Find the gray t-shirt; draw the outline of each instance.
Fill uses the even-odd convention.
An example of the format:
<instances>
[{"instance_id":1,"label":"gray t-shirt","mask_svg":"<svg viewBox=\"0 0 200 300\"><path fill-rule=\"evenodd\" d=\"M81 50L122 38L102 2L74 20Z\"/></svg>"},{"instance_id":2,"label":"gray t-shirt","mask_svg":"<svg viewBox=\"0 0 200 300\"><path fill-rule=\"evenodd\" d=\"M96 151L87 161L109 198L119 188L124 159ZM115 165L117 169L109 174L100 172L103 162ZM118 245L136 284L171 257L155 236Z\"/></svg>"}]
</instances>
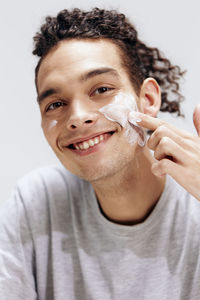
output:
<instances>
[{"instance_id":1,"label":"gray t-shirt","mask_svg":"<svg viewBox=\"0 0 200 300\"><path fill-rule=\"evenodd\" d=\"M0 221L0 300L53 300L105 300L117 299L156 300L191 300L200 299L200 203L168 176L165 189L152 213L143 223L131 226L120 225L111 222L102 215L92 187L89 183L71 174L63 166L50 166L35 170L21 179L18 183L10 199L1 206Z\"/></svg>"}]
</instances>

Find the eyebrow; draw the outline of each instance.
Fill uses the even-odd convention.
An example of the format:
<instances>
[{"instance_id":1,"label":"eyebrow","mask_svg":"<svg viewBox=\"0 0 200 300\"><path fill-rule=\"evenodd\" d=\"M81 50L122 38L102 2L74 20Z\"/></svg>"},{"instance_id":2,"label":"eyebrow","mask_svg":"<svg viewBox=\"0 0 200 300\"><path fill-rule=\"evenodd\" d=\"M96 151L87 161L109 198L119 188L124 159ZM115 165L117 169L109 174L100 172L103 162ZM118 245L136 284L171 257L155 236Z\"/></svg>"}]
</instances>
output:
<instances>
[{"instance_id":1,"label":"eyebrow","mask_svg":"<svg viewBox=\"0 0 200 300\"><path fill-rule=\"evenodd\" d=\"M120 78L119 74L118 73L115 69L106 67L102 68L95 69L90 71L85 74L81 75L79 79L81 81L86 81L96 76L102 75L103 74L108 73L112 75L118 79ZM44 99L48 97L57 93L58 93L58 90L53 88L51 88L46 90L37 96L37 101L40 105Z\"/></svg>"},{"instance_id":2,"label":"eyebrow","mask_svg":"<svg viewBox=\"0 0 200 300\"><path fill-rule=\"evenodd\" d=\"M52 89L48 89L43 92L39 95L38 94L37 100L40 105L42 101L46 98L52 95L57 93L58 91L56 89L50 88Z\"/></svg>"},{"instance_id":3,"label":"eyebrow","mask_svg":"<svg viewBox=\"0 0 200 300\"><path fill-rule=\"evenodd\" d=\"M83 81L87 81L89 79L93 77L107 73L109 73L115 77L118 78L120 77L118 73L115 69L106 67L102 68L100 68L92 70L87 73L83 75L81 75L80 79Z\"/></svg>"}]
</instances>

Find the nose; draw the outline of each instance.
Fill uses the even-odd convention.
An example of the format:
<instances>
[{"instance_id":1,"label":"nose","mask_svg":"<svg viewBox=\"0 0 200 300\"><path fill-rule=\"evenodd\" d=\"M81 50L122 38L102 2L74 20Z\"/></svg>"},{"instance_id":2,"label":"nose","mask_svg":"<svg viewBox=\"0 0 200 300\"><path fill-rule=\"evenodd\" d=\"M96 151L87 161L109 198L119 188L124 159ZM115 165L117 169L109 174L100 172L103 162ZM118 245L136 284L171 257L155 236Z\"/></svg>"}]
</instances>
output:
<instances>
[{"instance_id":1,"label":"nose","mask_svg":"<svg viewBox=\"0 0 200 300\"><path fill-rule=\"evenodd\" d=\"M66 125L68 130L72 131L76 131L77 129L84 128L86 129L92 127L96 122L98 117L98 113L94 112L94 107L91 111L91 108L86 103L84 106L78 102L77 102L73 104L73 107L71 107L70 114L70 116L68 120Z\"/></svg>"}]
</instances>

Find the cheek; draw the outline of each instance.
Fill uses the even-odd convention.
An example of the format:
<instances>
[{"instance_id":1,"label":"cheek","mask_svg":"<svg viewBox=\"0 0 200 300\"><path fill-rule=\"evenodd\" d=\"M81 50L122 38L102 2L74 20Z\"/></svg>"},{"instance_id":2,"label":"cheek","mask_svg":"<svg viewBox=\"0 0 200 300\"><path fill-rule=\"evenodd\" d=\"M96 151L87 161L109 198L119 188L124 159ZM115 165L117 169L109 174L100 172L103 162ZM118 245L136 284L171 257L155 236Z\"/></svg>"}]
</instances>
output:
<instances>
[{"instance_id":1,"label":"cheek","mask_svg":"<svg viewBox=\"0 0 200 300\"><path fill-rule=\"evenodd\" d=\"M48 128L49 131L53 129L57 124L59 122L57 120L54 120L50 121Z\"/></svg>"},{"instance_id":2,"label":"cheek","mask_svg":"<svg viewBox=\"0 0 200 300\"><path fill-rule=\"evenodd\" d=\"M41 126L43 130L45 136L48 142L52 147L55 146L57 136L58 122L57 120L43 120L41 124Z\"/></svg>"},{"instance_id":3,"label":"cheek","mask_svg":"<svg viewBox=\"0 0 200 300\"><path fill-rule=\"evenodd\" d=\"M138 142L140 146L144 146L145 141L144 137L144 133L143 130L136 122L132 124L128 121L129 119L129 113L134 111L137 112L138 110L137 103L135 98L132 94L128 94L120 92L115 97L113 101L107 105L102 107L99 110L106 118L114 122L118 123L123 127L124 131L124 135L129 143L133 145Z\"/></svg>"}]
</instances>

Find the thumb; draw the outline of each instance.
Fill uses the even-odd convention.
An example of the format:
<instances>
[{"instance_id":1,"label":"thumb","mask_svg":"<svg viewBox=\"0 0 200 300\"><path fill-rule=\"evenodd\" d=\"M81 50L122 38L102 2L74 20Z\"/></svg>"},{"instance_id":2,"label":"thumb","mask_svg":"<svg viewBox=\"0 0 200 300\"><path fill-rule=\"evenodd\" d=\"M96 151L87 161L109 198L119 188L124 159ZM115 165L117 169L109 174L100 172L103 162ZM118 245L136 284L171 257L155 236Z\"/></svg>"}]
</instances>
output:
<instances>
[{"instance_id":1,"label":"thumb","mask_svg":"<svg viewBox=\"0 0 200 300\"><path fill-rule=\"evenodd\" d=\"M195 108L193 114L193 122L197 132L200 137L200 104L198 104Z\"/></svg>"}]
</instances>

